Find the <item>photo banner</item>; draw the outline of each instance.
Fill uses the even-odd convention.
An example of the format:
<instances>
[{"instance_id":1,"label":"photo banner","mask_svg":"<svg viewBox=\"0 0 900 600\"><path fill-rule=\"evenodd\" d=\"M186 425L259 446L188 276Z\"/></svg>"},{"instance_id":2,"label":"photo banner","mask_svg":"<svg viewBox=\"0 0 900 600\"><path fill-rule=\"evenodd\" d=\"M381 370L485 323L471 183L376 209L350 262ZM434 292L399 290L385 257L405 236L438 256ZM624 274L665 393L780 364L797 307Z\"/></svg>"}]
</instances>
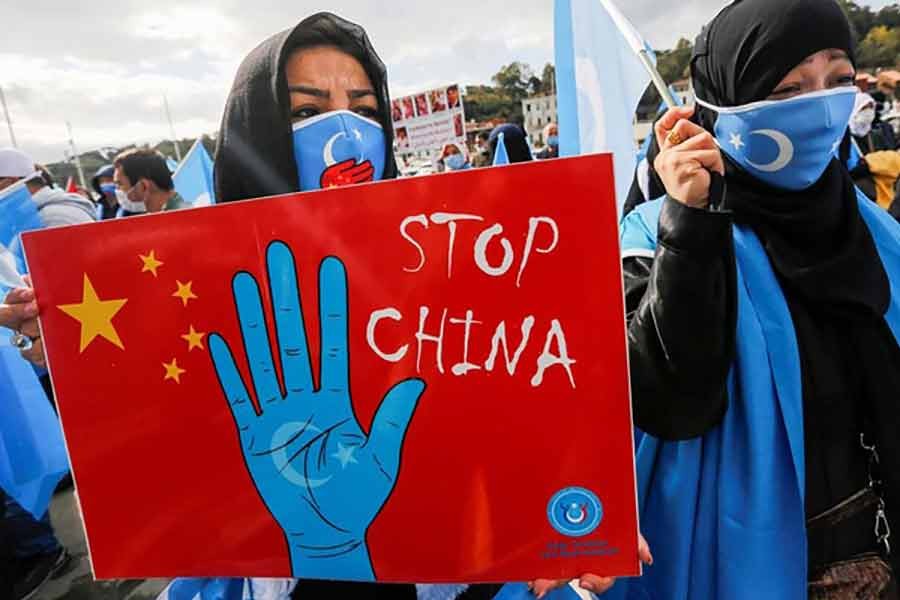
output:
<instances>
[{"instance_id":1,"label":"photo banner","mask_svg":"<svg viewBox=\"0 0 900 600\"><path fill-rule=\"evenodd\" d=\"M634 468L622 279L611 156L591 156L376 183L24 234L24 243L41 312L41 325L95 572L99 578L259 576L398 582L497 582L571 578L586 572L622 577L639 573Z\"/></svg>"},{"instance_id":2,"label":"photo banner","mask_svg":"<svg viewBox=\"0 0 900 600\"><path fill-rule=\"evenodd\" d=\"M459 85L455 84L449 86L431 89L424 92L392 100L391 113L395 136L395 141L398 153L403 154L440 151L446 143L456 143L465 147L466 137L464 103Z\"/></svg>"}]
</instances>

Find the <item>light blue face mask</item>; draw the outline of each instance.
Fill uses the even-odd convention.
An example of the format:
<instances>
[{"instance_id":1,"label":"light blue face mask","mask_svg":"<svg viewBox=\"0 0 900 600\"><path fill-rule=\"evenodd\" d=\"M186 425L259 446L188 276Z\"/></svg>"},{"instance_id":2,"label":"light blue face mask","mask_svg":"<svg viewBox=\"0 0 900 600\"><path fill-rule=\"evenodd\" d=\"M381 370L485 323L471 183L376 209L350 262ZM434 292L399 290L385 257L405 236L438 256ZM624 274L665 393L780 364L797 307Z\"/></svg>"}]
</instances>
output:
<instances>
[{"instance_id":1,"label":"light blue face mask","mask_svg":"<svg viewBox=\"0 0 900 600\"><path fill-rule=\"evenodd\" d=\"M547 139L547 145L553 147L557 147L559 144L559 139L557 135L550 135Z\"/></svg>"},{"instance_id":2,"label":"light blue face mask","mask_svg":"<svg viewBox=\"0 0 900 600\"><path fill-rule=\"evenodd\" d=\"M115 195L116 189L116 184L112 183L104 183L99 186L102 193L110 195Z\"/></svg>"},{"instance_id":3,"label":"light blue face mask","mask_svg":"<svg viewBox=\"0 0 900 600\"><path fill-rule=\"evenodd\" d=\"M466 163L465 157L461 154L452 154L444 159L445 164L448 170L455 171L460 170L464 168Z\"/></svg>"},{"instance_id":4,"label":"light blue face mask","mask_svg":"<svg viewBox=\"0 0 900 600\"><path fill-rule=\"evenodd\" d=\"M698 104L717 113L715 136L722 151L749 173L758 179L778 188L796 191L807 189L818 181L838 151L847 130L856 95L856 88L848 87L817 92L779 101L763 101L736 107L718 107L697 99Z\"/></svg>"},{"instance_id":5,"label":"light blue face mask","mask_svg":"<svg viewBox=\"0 0 900 600\"><path fill-rule=\"evenodd\" d=\"M380 124L350 111L341 110L322 114L295 124L293 128L293 144L299 179L299 190L304 191L329 188L381 180L384 174L386 155L386 145L384 133Z\"/></svg>"}]
</instances>

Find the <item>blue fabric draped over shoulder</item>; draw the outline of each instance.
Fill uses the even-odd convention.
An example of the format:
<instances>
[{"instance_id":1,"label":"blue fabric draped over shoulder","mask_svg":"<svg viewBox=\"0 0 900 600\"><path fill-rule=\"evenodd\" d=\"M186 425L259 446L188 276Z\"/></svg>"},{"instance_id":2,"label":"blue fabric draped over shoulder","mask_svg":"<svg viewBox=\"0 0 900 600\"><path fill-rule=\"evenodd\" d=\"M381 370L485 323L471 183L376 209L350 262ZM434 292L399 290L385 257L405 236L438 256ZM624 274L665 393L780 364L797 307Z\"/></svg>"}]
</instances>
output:
<instances>
[{"instance_id":1,"label":"blue fabric draped over shoulder","mask_svg":"<svg viewBox=\"0 0 900 600\"><path fill-rule=\"evenodd\" d=\"M654 555L654 565L645 569L643 577L621 581L606 597L617 599L690 600L799 600L807 597L807 557L804 504L805 478L802 389L798 346L788 305L759 239L748 227L733 227L737 277L737 322L736 355L728 380L729 406L722 424L701 438L680 442L665 442L643 434L636 455L641 527ZM861 213L874 238L891 283L892 299L886 319L895 336L900 341L900 225L861 193L857 194ZM640 206L621 221L622 256L654 256L658 224L663 198Z\"/></svg>"}]
</instances>

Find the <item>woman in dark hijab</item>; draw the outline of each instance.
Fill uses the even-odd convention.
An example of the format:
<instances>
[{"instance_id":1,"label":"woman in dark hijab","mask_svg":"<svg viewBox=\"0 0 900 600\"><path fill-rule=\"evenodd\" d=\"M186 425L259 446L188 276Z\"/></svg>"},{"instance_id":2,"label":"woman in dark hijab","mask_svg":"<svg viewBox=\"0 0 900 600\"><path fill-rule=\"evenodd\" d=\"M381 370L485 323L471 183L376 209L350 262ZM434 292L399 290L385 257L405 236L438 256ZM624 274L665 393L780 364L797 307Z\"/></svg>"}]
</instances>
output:
<instances>
[{"instance_id":1,"label":"woman in dark hijab","mask_svg":"<svg viewBox=\"0 0 900 600\"><path fill-rule=\"evenodd\" d=\"M534 160L527 142L525 131L520 126L513 124L504 124L494 128L490 134L489 141L491 164L493 164L497 151L498 144L502 134L505 141L505 145L510 164L514 163L525 162Z\"/></svg>"},{"instance_id":2,"label":"woman in dark hijab","mask_svg":"<svg viewBox=\"0 0 900 600\"><path fill-rule=\"evenodd\" d=\"M697 39L691 69L699 108L674 109L658 122L655 169L667 196L639 206L621 223L634 417L642 434L637 456L642 528L656 559L643 578L621 582L611 597L701 599L896 598L897 555L890 552L889 521L900 513L900 226L854 189L848 174L835 157L854 106L854 44L850 25L836 0L737 0L722 10Z\"/></svg>"},{"instance_id":3,"label":"woman in dark hijab","mask_svg":"<svg viewBox=\"0 0 900 600\"><path fill-rule=\"evenodd\" d=\"M217 197L226 202L395 178L398 172L392 150L393 140L386 70L362 27L329 13L320 13L307 18L293 28L272 36L251 52L240 67L225 110L216 153L215 180ZM417 599L416 586L300 580L293 595L304 600L321 598L388 599ZM441 597L479 600L492 597L498 586L457 586L452 590L435 590ZM336 577L354 575L348 570L335 569Z\"/></svg>"}]
</instances>

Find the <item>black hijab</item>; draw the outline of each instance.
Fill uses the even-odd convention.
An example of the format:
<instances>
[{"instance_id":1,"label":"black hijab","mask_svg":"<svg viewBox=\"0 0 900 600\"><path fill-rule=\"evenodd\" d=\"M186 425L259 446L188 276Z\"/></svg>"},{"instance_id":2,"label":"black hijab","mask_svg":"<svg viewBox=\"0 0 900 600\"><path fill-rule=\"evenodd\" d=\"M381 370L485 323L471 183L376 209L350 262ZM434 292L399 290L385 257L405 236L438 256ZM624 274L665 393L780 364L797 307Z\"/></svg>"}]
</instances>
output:
<instances>
[{"instance_id":1,"label":"black hijab","mask_svg":"<svg viewBox=\"0 0 900 600\"><path fill-rule=\"evenodd\" d=\"M295 27L281 32L264 41L245 58L237 73L225 110L216 149L215 166L215 182L217 201L224 202L299 192L298 174L293 151L292 124L289 93L283 69L288 58L295 49L317 46L334 46L356 58L364 68L372 83L378 97L379 117L386 138L385 179L397 177L397 169L393 153L393 129L389 116L390 104L385 66L376 53L363 28L331 13L322 12L306 18Z\"/></svg>"},{"instance_id":2,"label":"black hijab","mask_svg":"<svg viewBox=\"0 0 900 600\"><path fill-rule=\"evenodd\" d=\"M723 207L733 212L736 222L751 226L760 238L775 269L787 291L845 314L859 311L883 317L890 300L890 286L873 241L861 217L852 181L838 160L833 160L819 181L807 190L797 192L774 188L747 174L726 156L726 190ZM697 38L690 68L697 97L716 106L736 106L766 99L783 78L796 66L818 51L833 48L844 50L853 63L855 52L852 28L836 0L737 0L722 10ZM717 114L699 105L694 119L712 133Z\"/></svg>"},{"instance_id":3,"label":"black hijab","mask_svg":"<svg viewBox=\"0 0 900 600\"><path fill-rule=\"evenodd\" d=\"M504 134L505 147L511 164L515 163L531 161L533 157L527 142L525 131L519 126L514 124L504 124L498 126L492 130L489 138L490 156L491 164L496 153L500 133Z\"/></svg>"}]
</instances>

